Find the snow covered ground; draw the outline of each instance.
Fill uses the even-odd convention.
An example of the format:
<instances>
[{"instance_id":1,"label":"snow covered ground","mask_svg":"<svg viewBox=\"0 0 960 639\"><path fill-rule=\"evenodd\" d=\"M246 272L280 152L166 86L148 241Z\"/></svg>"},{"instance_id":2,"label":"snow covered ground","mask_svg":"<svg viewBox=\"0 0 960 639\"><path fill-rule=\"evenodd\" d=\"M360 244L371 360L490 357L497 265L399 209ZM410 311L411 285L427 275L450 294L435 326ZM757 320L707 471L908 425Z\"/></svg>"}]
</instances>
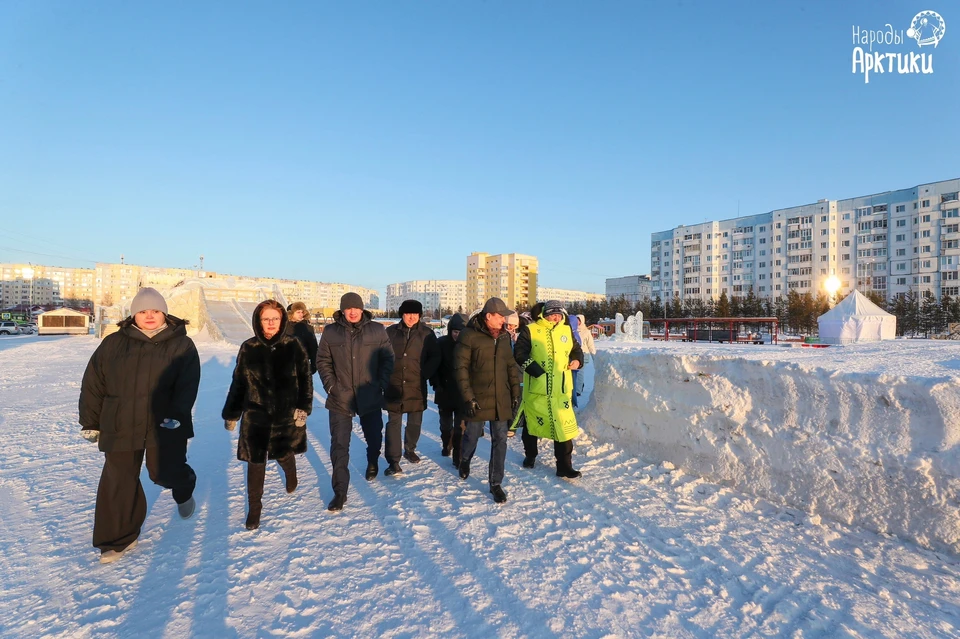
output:
<instances>
[{"instance_id":1,"label":"snow covered ground","mask_svg":"<svg viewBox=\"0 0 960 639\"><path fill-rule=\"evenodd\" d=\"M262 528L244 531L244 465L235 459L236 434L225 432L219 417L237 346L198 339L204 370L189 457L198 474L198 513L186 523L177 517L172 499L143 478L151 506L138 547L116 564L101 566L90 543L94 498L102 456L78 435L77 400L82 369L98 342L92 337L69 338L22 336L0 340L0 637L590 637L960 637L960 560L893 537L815 517L660 464L645 464L631 448L595 433L578 438L574 457L585 477L573 483L553 477L552 448L545 444L536 469L524 470L519 439L511 440L505 484L510 501L496 506L488 494L482 462L469 480L461 482L446 457L441 457L436 412L425 414L421 464L406 464L403 476L364 482L361 432L355 428L352 485L346 510L335 516L323 509L330 497L327 418L320 393L308 425L310 450L298 460L301 488L287 496L275 465L269 466ZM588 428L601 422L603 387L581 413ZM489 441L482 440L477 455L488 459ZM620 347L604 345L608 364ZM593 366L587 368L588 390L593 386Z\"/></svg>"}]
</instances>

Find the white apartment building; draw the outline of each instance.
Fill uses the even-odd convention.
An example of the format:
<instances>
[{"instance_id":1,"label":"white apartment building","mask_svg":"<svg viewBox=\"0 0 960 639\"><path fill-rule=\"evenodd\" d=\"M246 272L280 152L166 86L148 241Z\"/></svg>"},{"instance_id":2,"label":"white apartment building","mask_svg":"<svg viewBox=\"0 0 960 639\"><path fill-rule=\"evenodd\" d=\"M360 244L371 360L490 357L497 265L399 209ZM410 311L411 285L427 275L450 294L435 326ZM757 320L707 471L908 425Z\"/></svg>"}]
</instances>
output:
<instances>
[{"instance_id":1,"label":"white apartment building","mask_svg":"<svg viewBox=\"0 0 960 639\"><path fill-rule=\"evenodd\" d=\"M622 296L629 302L636 303L652 297L652 284L650 276L646 275L633 275L615 278L607 278L605 281L605 293L606 299L611 300L617 299Z\"/></svg>"},{"instance_id":2,"label":"white apartment building","mask_svg":"<svg viewBox=\"0 0 960 639\"><path fill-rule=\"evenodd\" d=\"M441 309L451 309L455 312L463 312L467 311L466 302L466 280L418 280L391 284L386 287L386 302L385 311L396 311L402 302L409 299L413 299L423 304L425 315L434 310Z\"/></svg>"},{"instance_id":3,"label":"white apartment building","mask_svg":"<svg viewBox=\"0 0 960 639\"><path fill-rule=\"evenodd\" d=\"M716 299L724 292L729 296L744 296L752 289L757 296L775 298L791 292L818 294L831 275L840 279L840 293L876 291L888 298L911 291L932 293L936 297L957 294L960 253L960 221L958 217L960 178L900 190L841 200L821 200L817 203L777 210L768 213L674 228L651 235L651 278L653 298Z\"/></svg>"},{"instance_id":4,"label":"white apartment building","mask_svg":"<svg viewBox=\"0 0 960 639\"><path fill-rule=\"evenodd\" d=\"M573 290L542 287L538 287L537 292L537 302L542 302L550 300L557 300L561 302L566 306L573 303L585 303L589 301L598 302L602 302L606 299L604 294Z\"/></svg>"}]
</instances>

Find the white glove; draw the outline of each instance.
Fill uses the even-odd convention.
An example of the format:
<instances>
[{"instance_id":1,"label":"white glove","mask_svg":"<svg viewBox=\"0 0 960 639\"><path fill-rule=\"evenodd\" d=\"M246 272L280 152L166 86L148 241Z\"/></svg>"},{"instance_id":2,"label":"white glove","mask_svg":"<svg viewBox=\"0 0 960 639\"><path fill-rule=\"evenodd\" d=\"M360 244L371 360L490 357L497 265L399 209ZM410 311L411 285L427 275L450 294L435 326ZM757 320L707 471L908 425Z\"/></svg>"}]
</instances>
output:
<instances>
[{"instance_id":1,"label":"white glove","mask_svg":"<svg viewBox=\"0 0 960 639\"><path fill-rule=\"evenodd\" d=\"M307 419L307 414L304 410L300 409L295 409L294 414L294 420L295 426L300 427L305 427Z\"/></svg>"},{"instance_id":2,"label":"white glove","mask_svg":"<svg viewBox=\"0 0 960 639\"><path fill-rule=\"evenodd\" d=\"M237 420L225 420L224 422L224 426L227 431L231 431L231 432L235 430L237 424Z\"/></svg>"},{"instance_id":3,"label":"white glove","mask_svg":"<svg viewBox=\"0 0 960 639\"><path fill-rule=\"evenodd\" d=\"M81 436L88 441L92 443L97 443L99 439L99 430L81 430Z\"/></svg>"}]
</instances>

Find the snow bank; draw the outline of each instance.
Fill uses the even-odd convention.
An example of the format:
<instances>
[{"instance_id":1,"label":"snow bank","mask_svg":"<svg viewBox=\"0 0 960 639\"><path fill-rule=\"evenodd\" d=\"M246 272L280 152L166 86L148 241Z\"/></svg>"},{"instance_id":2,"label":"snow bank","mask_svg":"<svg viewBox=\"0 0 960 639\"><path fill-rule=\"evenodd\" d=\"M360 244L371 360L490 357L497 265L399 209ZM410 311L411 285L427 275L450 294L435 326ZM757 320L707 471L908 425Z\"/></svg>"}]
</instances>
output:
<instances>
[{"instance_id":1,"label":"snow bank","mask_svg":"<svg viewBox=\"0 0 960 639\"><path fill-rule=\"evenodd\" d=\"M960 433L960 346L941 342L894 342L825 349L794 349L771 346L714 346L678 343L600 344L591 407L581 416L584 429L652 462L669 461L682 469L756 495L838 521L908 538L926 547L960 553L960 461L957 456Z\"/></svg>"}]
</instances>

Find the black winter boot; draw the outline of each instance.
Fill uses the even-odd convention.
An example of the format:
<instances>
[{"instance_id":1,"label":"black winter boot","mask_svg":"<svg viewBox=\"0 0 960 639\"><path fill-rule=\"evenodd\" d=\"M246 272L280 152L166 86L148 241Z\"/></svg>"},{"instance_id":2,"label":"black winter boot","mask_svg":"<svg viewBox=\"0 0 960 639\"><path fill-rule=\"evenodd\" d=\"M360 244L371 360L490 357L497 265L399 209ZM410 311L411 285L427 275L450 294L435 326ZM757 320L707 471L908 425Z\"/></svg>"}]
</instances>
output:
<instances>
[{"instance_id":1,"label":"black winter boot","mask_svg":"<svg viewBox=\"0 0 960 639\"><path fill-rule=\"evenodd\" d=\"M330 512L338 512L342 510L346 501L346 494L335 494L334 498L331 501L328 505L327 510Z\"/></svg>"},{"instance_id":2,"label":"black winter boot","mask_svg":"<svg viewBox=\"0 0 960 639\"><path fill-rule=\"evenodd\" d=\"M391 476L404 473L398 462L391 462L384 472L384 476Z\"/></svg>"},{"instance_id":3,"label":"black winter boot","mask_svg":"<svg viewBox=\"0 0 960 639\"><path fill-rule=\"evenodd\" d=\"M366 467L365 478L367 481L371 481L377 477L379 470L377 462L369 462L367 468Z\"/></svg>"},{"instance_id":4,"label":"black winter boot","mask_svg":"<svg viewBox=\"0 0 960 639\"><path fill-rule=\"evenodd\" d=\"M296 463L294 454L292 453L278 460L278 463L284 472L285 478L285 488L287 493L293 493L296 489L298 485Z\"/></svg>"},{"instance_id":5,"label":"black winter boot","mask_svg":"<svg viewBox=\"0 0 960 639\"><path fill-rule=\"evenodd\" d=\"M248 515L245 524L246 530L253 530L259 528L262 509L262 500L265 472L265 464L248 463L247 474L248 510Z\"/></svg>"},{"instance_id":6,"label":"black winter boot","mask_svg":"<svg viewBox=\"0 0 960 639\"><path fill-rule=\"evenodd\" d=\"M451 433L445 434L441 433L442 447L441 455L446 457L451 455Z\"/></svg>"}]
</instances>

